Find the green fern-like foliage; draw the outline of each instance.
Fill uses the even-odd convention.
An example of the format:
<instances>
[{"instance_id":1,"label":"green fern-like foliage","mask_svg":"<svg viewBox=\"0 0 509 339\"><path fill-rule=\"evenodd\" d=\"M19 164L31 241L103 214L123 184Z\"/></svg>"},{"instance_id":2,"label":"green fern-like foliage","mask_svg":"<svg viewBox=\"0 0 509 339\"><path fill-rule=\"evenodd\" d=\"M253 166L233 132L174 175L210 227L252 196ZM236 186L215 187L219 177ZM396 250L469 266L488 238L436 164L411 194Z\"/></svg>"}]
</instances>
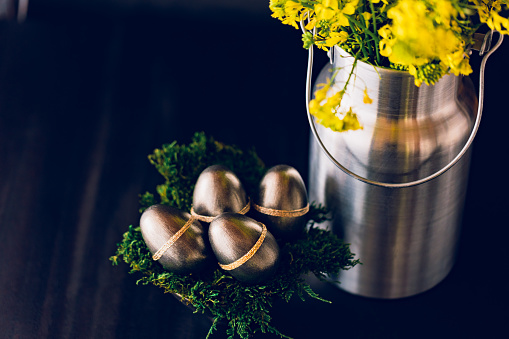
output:
<instances>
[{"instance_id":1,"label":"green fern-like foliage","mask_svg":"<svg viewBox=\"0 0 509 339\"><path fill-rule=\"evenodd\" d=\"M228 338L234 338L236 334L241 338L249 338L254 332L273 333L287 337L271 324L270 309L277 298L288 302L294 295L304 300L307 296L327 302L319 297L301 277L311 272L321 279L330 274L337 274L340 270L350 268L359 263L350 251L348 246L330 232L316 227L317 223L326 220L324 208L311 204L309 219L309 227L303 236L296 241L280 244L280 262L278 270L274 277L265 283L256 285L248 285L238 281L217 266L199 275L180 275L167 271L158 263L152 260L151 255L142 237L139 227L130 226L117 247L116 254L109 259L116 265L122 260L130 266L130 273L139 275L138 284L159 286L165 292L172 293L180 297L183 302L193 307L195 311L209 314L214 320L209 331L209 335L215 331L219 323L226 323ZM265 166L253 150L245 152L236 147L220 143L202 133L196 133L190 145L179 145L175 142L163 146L148 157L150 161L164 178L165 182L157 187L158 198L153 194L148 192L140 196L141 212L149 206L158 203L171 205L180 209L190 211L194 186L200 173L207 167L214 164L222 164L234 171L244 185L247 193L252 195L265 171Z\"/></svg>"}]
</instances>

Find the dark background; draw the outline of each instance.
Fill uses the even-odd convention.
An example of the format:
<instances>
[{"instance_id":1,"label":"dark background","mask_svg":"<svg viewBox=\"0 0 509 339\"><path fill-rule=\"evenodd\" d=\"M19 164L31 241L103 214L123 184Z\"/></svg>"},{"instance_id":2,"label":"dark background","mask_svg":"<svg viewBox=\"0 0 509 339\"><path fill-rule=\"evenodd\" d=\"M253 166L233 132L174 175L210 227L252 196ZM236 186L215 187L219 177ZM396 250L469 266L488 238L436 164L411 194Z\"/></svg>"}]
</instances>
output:
<instances>
[{"instance_id":1,"label":"dark background","mask_svg":"<svg viewBox=\"0 0 509 339\"><path fill-rule=\"evenodd\" d=\"M153 189L163 180L145 158L153 149L174 140L187 144L195 131L203 131L221 141L255 149L268 166L285 163L296 167L307 180L308 131L304 100L307 53L301 46L300 32L271 18L267 0L237 1L140 1L89 1L30 0L26 22L19 23L5 16L0 24L0 338L204 338L211 323L205 316L194 314L173 297L152 286L135 286L136 276L127 275L127 265L112 266L108 260L129 224L138 224L138 194ZM356 297L309 277L308 281L332 305L312 300L276 305L273 312L275 326L293 338L508 338L509 295L507 291L509 262L507 214L509 210L507 169L509 112L507 106L509 41L487 62L486 95L483 121L475 143L458 260L450 275L434 289L410 298L388 301ZM315 75L327 61L325 53L319 51L315 61ZM477 82L480 57L472 57L473 79ZM224 338L220 331L212 338Z\"/></svg>"}]
</instances>

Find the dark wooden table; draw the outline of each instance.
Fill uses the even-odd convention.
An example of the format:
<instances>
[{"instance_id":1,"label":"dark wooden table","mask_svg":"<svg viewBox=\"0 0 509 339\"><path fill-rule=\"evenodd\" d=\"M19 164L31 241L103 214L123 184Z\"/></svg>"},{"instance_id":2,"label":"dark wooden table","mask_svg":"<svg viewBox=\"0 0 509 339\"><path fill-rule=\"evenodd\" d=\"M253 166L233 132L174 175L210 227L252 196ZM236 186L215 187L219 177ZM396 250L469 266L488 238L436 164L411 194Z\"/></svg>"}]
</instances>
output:
<instances>
[{"instance_id":1,"label":"dark wooden table","mask_svg":"<svg viewBox=\"0 0 509 339\"><path fill-rule=\"evenodd\" d=\"M0 338L204 338L211 323L205 316L192 314L183 304L153 286L135 286L137 277L127 274L127 265L112 266L108 260L129 225L138 223L138 194L153 190L162 179L145 158L153 149L174 140L187 144L195 131L203 131L221 141L245 147L254 146L268 166L283 163L295 166L306 177L309 133L304 109L304 87L307 52L301 48L300 33L270 18L270 12L222 11L213 14L202 11L131 11L67 9L65 15L35 1L25 23L0 22ZM312 300L279 305L273 311L275 326L294 338L500 338L508 335L509 208L507 171L509 112L508 103L509 41L488 62L484 117L475 144L458 261L450 275L434 289L415 297L389 301L368 299L351 295L309 276L311 285L332 304ZM324 66L326 59L322 52L315 62ZM479 58L473 57L474 68L479 66ZM223 338L220 331L212 338Z\"/></svg>"}]
</instances>

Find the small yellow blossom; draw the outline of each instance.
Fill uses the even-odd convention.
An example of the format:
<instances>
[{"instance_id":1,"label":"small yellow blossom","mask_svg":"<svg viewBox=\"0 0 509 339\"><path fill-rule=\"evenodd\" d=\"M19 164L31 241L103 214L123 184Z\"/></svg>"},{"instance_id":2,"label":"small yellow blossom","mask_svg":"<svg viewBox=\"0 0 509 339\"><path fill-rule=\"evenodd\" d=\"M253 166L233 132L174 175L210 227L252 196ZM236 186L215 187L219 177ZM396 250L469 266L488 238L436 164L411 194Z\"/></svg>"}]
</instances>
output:
<instances>
[{"instance_id":1,"label":"small yellow blossom","mask_svg":"<svg viewBox=\"0 0 509 339\"><path fill-rule=\"evenodd\" d=\"M284 24L290 25L297 29L299 28L296 22L300 22L303 18L303 15L306 11L304 6L299 2L294 1L290 0L271 0L269 6L269 7L273 13L272 17L278 18Z\"/></svg>"},{"instance_id":2,"label":"small yellow blossom","mask_svg":"<svg viewBox=\"0 0 509 339\"><path fill-rule=\"evenodd\" d=\"M372 16L372 14L368 12L363 12L362 14L363 16L365 21L368 22L369 22Z\"/></svg>"},{"instance_id":3,"label":"small yellow blossom","mask_svg":"<svg viewBox=\"0 0 509 339\"><path fill-rule=\"evenodd\" d=\"M358 0L355 0L350 2L346 3L342 10L341 9L338 13L338 23L342 26L348 26L350 25L348 19L345 15L352 15L355 13L356 7L358 3Z\"/></svg>"},{"instance_id":4,"label":"small yellow blossom","mask_svg":"<svg viewBox=\"0 0 509 339\"><path fill-rule=\"evenodd\" d=\"M367 88L365 88L364 93L363 102L367 104L372 104L373 100L368 96Z\"/></svg>"},{"instance_id":5,"label":"small yellow blossom","mask_svg":"<svg viewBox=\"0 0 509 339\"><path fill-rule=\"evenodd\" d=\"M325 0L320 4L316 4L315 9L316 17L318 21L323 20L329 20L333 18L338 10L338 1L336 0Z\"/></svg>"},{"instance_id":6,"label":"small yellow blossom","mask_svg":"<svg viewBox=\"0 0 509 339\"><path fill-rule=\"evenodd\" d=\"M305 29L308 30L312 30L315 26L317 22L316 18L315 17L312 19L306 24Z\"/></svg>"},{"instance_id":7,"label":"small yellow blossom","mask_svg":"<svg viewBox=\"0 0 509 339\"><path fill-rule=\"evenodd\" d=\"M488 26L489 27L500 32L506 32L506 34L509 30L509 19L507 18L502 17L502 16L495 12L492 12L490 16L486 22Z\"/></svg>"},{"instance_id":8,"label":"small yellow blossom","mask_svg":"<svg viewBox=\"0 0 509 339\"><path fill-rule=\"evenodd\" d=\"M394 64L405 66L416 79L416 85L420 85L424 79L426 83L433 83L436 75L447 72L435 67L429 70L434 74L433 78L423 79L417 79L421 76L427 77L427 73L417 72L417 68L424 67L434 60L438 60L455 75L461 74L468 75L471 71L468 60L469 56L465 53L466 47L465 42L457 32L459 26L452 20L458 13L449 0L430 0L426 3L413 0L400 0L396 5L388 10L387 15L391 22L377 30L381 39L379 44L380 54L386 57Z\"/></svg>"},{"instance_id":9,"label":"small yellow blossom","mask_svg":"<svg viewBox=\"0 0 509 339\"><path fill-rule=\"evenodd\" d=\"M444 25L448 27L450 25L451 19L457 15L457 11L450 0L434 0L430 2L434 8L433 14L435 15L434 19L436 23L440 25Z\"/></svg>"},{"instance_id":10,"label":"small yellow blossom","mask_svg":"<svg viewBox=\"0 0 509 339\"><path fill-rule=\"evenodd\" d=\"M485 0L468 0L475 5L479 15L480 22L487 24L490 29L494 29L498 31L503 34L509 34L509 19L501 16L500 14L501 13L503 5L507 11L509 5L509 1L505 0L493 0L489 1Z\"/></svg>"},{"instance_id":11,"label":"small yellow blossom","mask_svg":"<svg viewBox=\"0 0 509 339\"><path fill-rule=\"evenodd\" d=\"M301 13L304 8L300 3L296 2L290 0L286 2L285 7L285 11L286 17L283 21L283 24L287 24L292 26L298 29L297 21L300 22L301 18Z\"/></svg>"},{"instance_id":12,"label":"small yellow blossom","mask_svg":"<svg viewBox=\"0 0 509 339\"><path fill-rule=\"evenodd\" d=\"M340 32L334 32L330 33L330 38L326 39L324 45L328 47L332 47L335 45L340 44L344 42L348 39L349 34L343 31L342 31Z\"/></svg>"},{"instance_id":13,"label":"small yellow blossom","mask_svg":"<svg viewBox=\"0 0 509 339\"><path fill-rule=\"evenodd\" d=\"M385 25L378 30L378 34L385 40L390 39L391 32L391 28L388 24L386 25Z\"/></svg>"},{"instance_id":14,"label":"small yellow blossom","mask_svg":"<svg viewBox=\"0 0 509 339\"><path fill-rule=\"evenodd\" d=\"M327 95L333 83L328 79L327 79L326 83L318 85L320 88L314 92L314 99L309 102L309 111L315 118L318 123L331 130L340 132L350 130L354 130L362 128L357 118L356 114L353 113L351 107L348 112L343 114L338 111L340 107L345 91L343 90L337 92L327 98Z\"/></svg>"}]
</instances>

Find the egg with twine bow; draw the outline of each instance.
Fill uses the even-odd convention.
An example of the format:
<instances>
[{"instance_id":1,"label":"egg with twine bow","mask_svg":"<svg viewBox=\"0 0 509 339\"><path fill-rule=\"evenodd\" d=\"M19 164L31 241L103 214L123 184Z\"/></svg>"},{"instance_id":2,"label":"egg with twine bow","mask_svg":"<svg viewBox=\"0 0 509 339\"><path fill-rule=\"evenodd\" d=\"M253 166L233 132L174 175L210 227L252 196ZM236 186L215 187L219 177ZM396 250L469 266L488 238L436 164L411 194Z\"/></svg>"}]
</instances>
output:
<instances>
[{"instance_id":1,"label":"egg with twine bow","mask_svg":"<svg viewBox=\"0 0 509 339\"><path fill-rule=\"evenodd\" d=\"M142 236L148 248L153 255L152 259L157 261L166 269L174 273L183 274L196 273L201 271L211 264L212 253L210 253L210 248L206 238L206 233L198 220L197 220L188 213L173 207L164 205L153 205L146 209L141 216L140 221L140 225Z\"/></svg>"},{"instance_id":2,"label":"egg with twine bow","mask_svg":"<svg viewBox=\"0 0 509 339\"><path fill-rule=\"evenodd\" d=\"M252 207L256 212L254 216L256 219L266 224L269 230L278 238L289 239L293 239L302 235L306 225L307 219L305 215L309 210L309 205L306 188L303 179L296 169L287 165L278 165L269 169L262 179L259 185L258 196Z\"/></svg>"},{"instance_id":3,"label":"egg with twine bow","mask_svg":"<svg viewBox=\"0 0 509 339\"><path fill-rule=\"evenodd\" d=\"M212 249L219 262L219 266L224 270L230 273L233 277L242 282L250 284L255 284L263 282L269 279L273 276L277 268L279 257L279 247L274 237L267 229L265 225L247 216L235 213L224 213L214 219L209 226L208 234Z\"/></svg>"},{"instance_id":4,"label":"egg with twine bow","mask_svg":"<svg viewBox=\"0 0 509 339\"><path fill-rule=\"evenodd\" d=\"M243 186L241 182L233 172L223 165L213 165L206 168L198 177L193 193L193 200L191 214L196 218L201 221L209 223L217 216L225 212L230 212L244 214L248 212L250 208L250 204Z\"/></svg>"}]
</instances>

